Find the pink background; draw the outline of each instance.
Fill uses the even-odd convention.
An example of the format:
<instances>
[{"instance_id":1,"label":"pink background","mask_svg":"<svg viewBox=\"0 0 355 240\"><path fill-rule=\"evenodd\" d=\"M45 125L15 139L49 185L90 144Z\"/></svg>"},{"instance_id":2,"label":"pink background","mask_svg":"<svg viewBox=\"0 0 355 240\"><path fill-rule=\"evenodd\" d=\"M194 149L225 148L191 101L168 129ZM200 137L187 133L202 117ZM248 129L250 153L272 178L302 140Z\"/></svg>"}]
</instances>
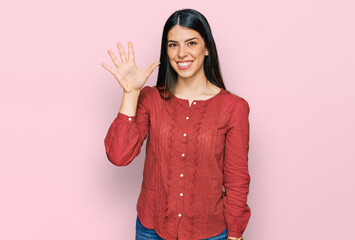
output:
<instances>
[{"instance_id":1,"label":"pink background","mask_svg":"<svg viewBox=\"0 0 355 240\"><path fill-rule=\"evenodd\" d=\"M166 1L43 1L10 1L0 4L0 80L0 134L1 158L0 179L1 198L0 211L0 239L72 240L123 239L135 239L136 203L141 185L145 150L145 142L141 153L128 167L116 167L107 160L103 141L109 126L119 110L122 90L112 75L100 65L104 62L114 67L106 50L111 49L117 54L116 42L121 41L127 50L127 40L133 41L138 67L145 68L159 59L160 44L163 25L168 17L176 10L188 7L201 11L209 20L218 49L223 76L227 89L245 98L251 104L250 120L251 132L249 161L251 180L248 202L253 213L244 235L248 240L354 239L355 201L354 155L355 89L355 4L352 0L244 1ZM146 83L152 86L156 83L157 69Z\"/></svg>"}]
</instances>

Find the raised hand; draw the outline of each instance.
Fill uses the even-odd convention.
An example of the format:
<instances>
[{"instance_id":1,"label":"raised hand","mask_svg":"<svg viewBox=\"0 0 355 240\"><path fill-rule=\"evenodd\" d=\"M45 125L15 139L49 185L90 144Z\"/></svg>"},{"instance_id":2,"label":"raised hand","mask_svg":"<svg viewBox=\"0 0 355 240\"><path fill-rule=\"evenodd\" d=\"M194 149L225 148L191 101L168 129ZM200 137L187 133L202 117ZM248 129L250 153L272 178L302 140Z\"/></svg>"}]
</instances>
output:
<instances>
[{"instance_id":1,"label":"raised hand","mask_svg":"<svg viewBox=\"0 0 355 240\"><path fill-rule=\"evenodd\" d=\"M116 79L125 92L129 93L133 91L137 91L141 89L144 85L148 78L154 70L161 63L157 62L153 63L152 65L145 70L141 70L137 68L134 58L134 54L133 45L129 40L128 45L128 61L121 43L117 43L118 48L121 62L120 62L109 48L108 52L117 69L111 67L104 63L101 65L106 69L113 74Z\"/></svg>"}]
</instances>

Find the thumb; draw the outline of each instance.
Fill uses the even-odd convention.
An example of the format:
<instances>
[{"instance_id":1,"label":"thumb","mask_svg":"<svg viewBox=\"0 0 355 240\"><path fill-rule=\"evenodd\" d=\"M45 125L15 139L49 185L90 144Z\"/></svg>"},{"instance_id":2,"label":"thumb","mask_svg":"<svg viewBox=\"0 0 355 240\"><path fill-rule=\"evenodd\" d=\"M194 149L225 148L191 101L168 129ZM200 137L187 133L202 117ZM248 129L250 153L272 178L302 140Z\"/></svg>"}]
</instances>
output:
<instances>
[{"instance_id":1,"label":"thumb","mask_svg":"<svg viewBox=\"0 0 355 240\"><path fill-rule=\"evenodd\" d=\"M160 62L156 62L154 63L145 70L145 76L148 77L149 77L154 70L160 65Z\"/></svg>"}]
</instances>

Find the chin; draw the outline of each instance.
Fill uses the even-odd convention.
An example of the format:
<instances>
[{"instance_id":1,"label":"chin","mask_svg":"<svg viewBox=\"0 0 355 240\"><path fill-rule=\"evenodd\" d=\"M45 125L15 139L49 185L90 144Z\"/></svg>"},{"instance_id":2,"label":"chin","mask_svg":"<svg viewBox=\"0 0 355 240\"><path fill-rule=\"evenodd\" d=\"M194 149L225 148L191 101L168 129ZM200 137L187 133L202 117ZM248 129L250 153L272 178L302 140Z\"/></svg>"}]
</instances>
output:
<instances>
[{"instance_id":1,"label":"chin","mask_svg":"<svg viewBox=\"0 0 355 240\"><path fill-rule=\"evenodd\" d=\"M183 78L187 78L191 77L195 74L194 70L191 69L187 70L183 70L176 68L178 69L173 68L175 72L176 72L179 77Z\"/></svg>"},{"instance_id":2,"label":"chin","mask_svg":"<svg viewBox=\"0 0 355 240\"><path fill-rule=\"evenodd\" d=\"M186 73L188 72L183 73L177 72L177 75L181 78L189 78L193 76L195 74L191 73Z\"/></svg>"}]
</instances>

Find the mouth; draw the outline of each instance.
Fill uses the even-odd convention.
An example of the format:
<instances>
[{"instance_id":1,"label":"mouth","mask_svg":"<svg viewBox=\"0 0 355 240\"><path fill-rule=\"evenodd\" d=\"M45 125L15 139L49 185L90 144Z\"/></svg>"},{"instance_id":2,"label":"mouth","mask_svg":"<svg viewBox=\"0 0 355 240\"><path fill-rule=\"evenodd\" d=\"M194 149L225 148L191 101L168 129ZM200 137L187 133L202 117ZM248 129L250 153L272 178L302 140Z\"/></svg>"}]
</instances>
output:
<instances>
[{"instance_id":1,"label":"mouth","mask_svg":"<svg viewBox=\"0 0 355 240\"><path fill-rule=\"evenodd\" d=\"M179 61L181 62L177 62L178 66L178 68L182 70L186 70L186 69L190 68L190 65L191 67L193 61Z\"/></svg>"}]
</instances>

